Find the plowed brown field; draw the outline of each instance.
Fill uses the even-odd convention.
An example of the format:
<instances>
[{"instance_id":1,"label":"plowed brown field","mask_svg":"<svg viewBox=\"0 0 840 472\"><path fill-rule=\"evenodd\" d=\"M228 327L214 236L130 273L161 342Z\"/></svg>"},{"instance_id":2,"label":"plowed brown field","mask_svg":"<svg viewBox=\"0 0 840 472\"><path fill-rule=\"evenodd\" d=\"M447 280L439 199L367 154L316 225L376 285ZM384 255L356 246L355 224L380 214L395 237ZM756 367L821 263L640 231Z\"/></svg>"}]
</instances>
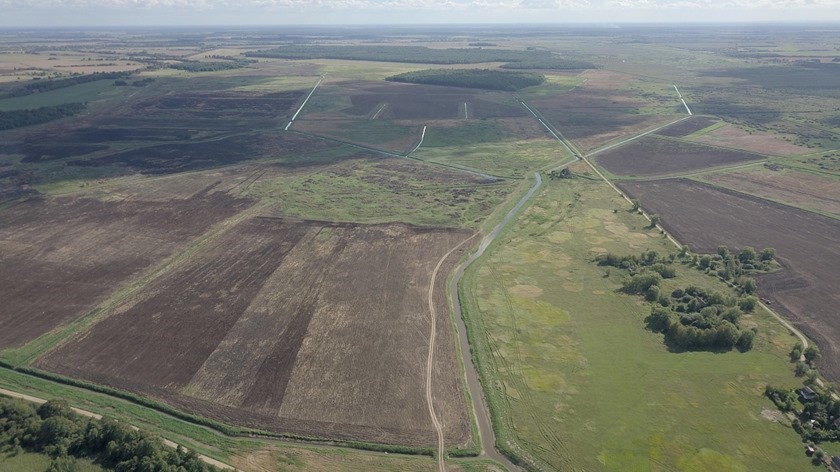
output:
<instances>
[{"instance_id":1,"label":"plowed brown field","mask_svg":"<svg viewBox=\"0 0 840 472\"><path fill-rule=\"evenodd\" d=\"M0 220L0 286L3 292L0 307L0 349L18 347L53 329L82 315L133 277L176 252L179 247L205 232L214 224L249 206L250 200L235 199L222 193L201 192L187 199L178 199L165 202L107 202L81 199L30 200L3 210Z\"/></svg>"},{"instance_id":2,"label":"plowed brown field","mask_svg":"<svg viewBox=\"0 0 840 472\"><path fill-rule=\"evenodd\" d=\"M665 227L680 240L698 252L714 252L719 244L740 249L748 245L755 248L774 247L785 270L758 277L759 293L773 301L773 307L786 315L811 338L815 340L823 352L822 371L835 381L840 380L840 323L837 316L840 298L837 288L840 284L840 221L747 195L686 180L664 180L652 182L623 182L618 185L633 197L639 199L645 209L660 214Z\"/></svg>"},{"instance_id":3,"label":"plowed brown field","mask_svg":"<svg viewBox=\"0 0 840 472\"><path fill-rule=\"evenodd\" d=\"M430 322L427 298L432 270L442 256L470 235L463 230L425 229L398 224L384 225L336 224L253 217L211 240L173 271L155 281L89 329L39 360L40 368L152 396L182 408L227 422L273 431L323 437L417 445L433 445L437 439L425 403L425 370ZM436 289L438 308L435 378L435 407L443 421L447 444L463 444L470 434L444 290L444 277L438 277ZM440 271L446 274L461 254L455 252Z\"/></svg>"},{"instance_id":4,"label":"plowed brown field","mask_svg":"<svg viewBox=\"0 0 840 472\"><path fill-rule=\"evenodd\" d=\"M762 159L760 155L740 151L718 148L651 136L647 136L622 146L617 147L598 155L596 161L610 172L616 175L627 176L648 176L663 175L743 162Z\"/></svg>"}]
</instances>

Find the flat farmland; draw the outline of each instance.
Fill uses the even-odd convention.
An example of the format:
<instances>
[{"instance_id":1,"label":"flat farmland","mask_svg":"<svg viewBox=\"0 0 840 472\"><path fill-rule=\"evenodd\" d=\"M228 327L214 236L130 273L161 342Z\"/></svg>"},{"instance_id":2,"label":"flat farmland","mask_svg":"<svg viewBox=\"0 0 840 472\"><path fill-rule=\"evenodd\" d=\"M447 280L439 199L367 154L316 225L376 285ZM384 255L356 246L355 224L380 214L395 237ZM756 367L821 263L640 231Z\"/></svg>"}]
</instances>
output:
<instances>
[{"instance_id":1,"label":"flat farmland","mask_svg":"<svg viewBox=\"0 0 840 472\"><path fill-rule=\"evenodd\" d=\"M381 120L324 119L300 120L294 122L293 130L334 139L341 141L397 153L407 153L419 142L422 132L422 125L402 124Z\"/></svg>"},{"instance_id":2,"label":"flat farmland","mask_svg":"<svg viewBox=\"0 0 840 472\"><path fill-rule=\"evenodd\" d=\"M693 116L692 117L675 124L669 126L655 133L661 136L674 137L680 138L685 137L709 127L719 122L717 119L711 117Z\"/></svg>"},{"instance_id":3,"label":"flat farmland","mask_svg":"<svg viewBox=\"0 0 840 472\"><path fill-rule=\"evenodd\" d=\"M418 142L423 125L435 126L451 136L441 137L445 142L458 141L464 144L504 139L519 130L534 135L533 125L523 125L527 112L511 93L450 87L386 82L354 81L342 81L326 84L318 89L294 125L295 130L397 152L409 152ZM484 132L489 128L493 128L491 133Z\"/></svg>"},{"instance_id":4,"label":"flat farmland","mask_svg":"<svg viewBox=\"0 0 840 472\"><path fill-rule=\"evenodd\" d=\"M607 71L587 71L578 77L582 81L580 85L566 92L545 94L540 92L540 87L534 87L521 92L522 97L545 117L567 138L571 140L584 151L592 150L620 137L639 133L656 125L668 123L681 116L684 111L674 92L662 87L654 87L658 92L645 94L632 88L641 84L628 75Z\"/></svg>"},{"instance_id":5,"label":"flat farmland","mask_svg":"<svg viewBox=\"0 0 840 472\"><path fill-rule=\"evenodd\" d=\"M713 184L776 201L797 207L840 217L840 179L823 175L818 175L807 172L802 172L790 169L773 170L762 168L756 168L747 170L706 175L701 178Z\"/></svg>"},{"instance_id":6,"label":"flat farmland","mask_svg":"<svg viewBox=\"0 0 840 472\"><path fill-rule=\"evenodd\" d=\"M37 364L48 370L149 395L184 409L238 425L302 435L414 445L433 445L436 437L425 403L425 369L430 325L428 295L432 270L444 254L470 236L469 231L419 228L400 224L378 225L340 224L258 217L243 222L213 239L167 275L154 280L137 296L114 309L107 317L40 359ZM470 434L443 285L446 277L438 277L436 294L438 339L434 380L435 406L443 422L448 445L465 444ZM446 274L462 253L456 252L447 261L441 271Z\"/></svg>"},{"instance_id":7,"label":"flat farmland","mask_svg":"<svg viewBox=\"0 0 840 472\"><path fill-rule=\"evenodd\" d=\"M623 182L618 185L634 198L638 198L646 210L659 214L666 228L695 251L713 253L720 244L739 249L749 245L755 248L771 247L776 249L778 259L785 269L779 272L757 278L760 295L773 300L773 307L787 316L810 337L816 341L824 355L819 368L834 381L840 379L840 325L836 317L836 307L840 305L840 293L835 289L840 283L840 221L730 190L716 188L695 182L681 179L650 182Z\"/></svg>"},{"instance_id":8,"label":"flat farmland","mask_svg":"<svg viewBox=\"0 0 840 472\"><path fill-rule=\"evenodd\" d=\"M757 131L748 131L732 124L728 124L697 137L694 141L711 145L723 146L742 150L770 155L787 156L799 155L812 152L809 148L794 144L791 138L786 139L779 133L773 133Z\"/></svg>"},{"instance_id":9,"label":"flat farmland","mask_svg":"<svg viewBox=\"0 0 840 472\"><path fill-rule=\"evenodd\" d=\"M145 269L172 255L187 242L207 231L211 226L250 206L250 200L232 198L224 194L200 192L190 198L158 202L104 202L86 199L29 200L4 209L0 221L0 282L3 288L3 303L0 307L0 349L15 348L83 315L99 301Z\"/></svg>"},{"instance_id":10,"label":"flat farmland","mask_svg":"<svg viewBox=\"0 0 840 472\"><path fill-rule=\"evenodd\" d=\"M651 136L647 136L620 147L617 147L600 154L595 158L598 163L611 173L622 176L652 176L697 170L712 167L764 159L761 155L740 151L718 148Z\"/></svg>"},{"instance_id":11,"label":"flat farmland","mask_svg":"<svg viewBox=\"0 0 840 472\"><path fill-rule=\"evenodd\" d=\"M518 104L511 93L443 86L382 82L339 82L325 86L318 91L319 99L313 99L313 116L317 116L317 111L339 112L347 116L399 120L431 120L465 118L464 104L467 103L467 116L478 118L500 118L525 116L527 112ZM345 97L341 100L329 100L336 96ZM333 105L328 108L327 101Z\"/></svg>"}]
</instances>

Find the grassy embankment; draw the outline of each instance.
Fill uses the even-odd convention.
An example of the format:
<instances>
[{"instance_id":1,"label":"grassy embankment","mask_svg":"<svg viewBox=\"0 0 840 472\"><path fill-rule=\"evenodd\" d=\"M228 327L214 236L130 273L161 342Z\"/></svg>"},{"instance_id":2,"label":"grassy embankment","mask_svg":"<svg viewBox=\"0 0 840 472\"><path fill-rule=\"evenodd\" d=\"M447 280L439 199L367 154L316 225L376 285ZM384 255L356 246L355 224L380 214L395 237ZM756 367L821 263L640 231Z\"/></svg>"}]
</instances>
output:
<instances>
[{"instance_id":1,"label":"grassy embankment","mask_svg":"<svg viewBox=\"0 0 840 472\"><path fill-rule=\"evenodd\" d=\"M743 318L745 325L758 327L755 349L746 353L668 352L660 335L647 331L643 321L651 308L637 297L619 293L622 271L608 271L592 262L595 255L607 251L627 255L651 248L661 253L675 250L657 231L645 229L646 222L600 181L551 181L531 206L499 237L487 256L468 270L461 288L474 345L491 402L499 443L515 442L511 450L524 453L553 468L583 470L649 470L657 468L687 470L798 470L807 463L794 432L785 425L764 418L776 409L763 395L765 384L797 385L786 358L794 339L768 315L760 312ZM666 290L691 284L724 292L725 285L690 268L679 267L679 277L665 285Z\"/></svg>"}]
</instances>

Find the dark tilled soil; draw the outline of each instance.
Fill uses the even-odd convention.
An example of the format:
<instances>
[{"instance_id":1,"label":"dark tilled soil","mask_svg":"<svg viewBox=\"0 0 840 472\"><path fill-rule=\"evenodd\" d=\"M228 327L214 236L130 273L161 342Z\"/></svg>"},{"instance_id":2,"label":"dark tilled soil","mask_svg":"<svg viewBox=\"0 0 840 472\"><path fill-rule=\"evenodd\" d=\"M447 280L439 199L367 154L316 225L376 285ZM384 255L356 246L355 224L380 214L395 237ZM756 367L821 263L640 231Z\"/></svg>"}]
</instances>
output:
<instances>
[{"instance_id":1,"label":"dark tilled soil","mask_svg":"<svg viewBox=\"0 0 840 472\"><path fill-rule=\"evenodd\" d=\"M616 175L627 176L647 176L664 175L756 160L763 159L761 155L740 151L711 147L650 136L647 136L597 155L596 159L598 163L610 172Z\"/></svg>"},{"instance_id":2,"label":"dark tilled soil","mask_svg":"<svg viewBox=\"0 0 840 472\"><path fill-rule=\"evenodd\" d=\"M128 280L174 253L178 247L207 231L214 224L251 205L249 200L236 199L220 193L207 194L203 192L189 199L166 202L129 202L109 203L93 200L57 199L49 201L33 199L0 211L0 284L3 302L0 306L0 348L18 347L53 329L82 315Z\"/></svg>"},{"instance_id":3,"label":"dark tilled soil","mask_svg":"<svg viewBox=\"0 0 840 472\"><path fill-rule=\"evenodd\" d=\"M441 256L469 235L465 231L417 228L403 225L365 225L306 222L269 218L249 219L214 239L169 274L159 278L90 329L39 360L39 366L55 372L149 395L190 411L232 423L273 431L323 437L417 445L433 444L436 438L426 407L424 392L429 323L427 294L431 273ZM436 295L438 340L435 373L436 407L444 413L448 443L464 443L470 434L452 341L454 337L442 285ZM463 251L453 255L439 274L441 283Z\"/></svg>"}]
</instances>

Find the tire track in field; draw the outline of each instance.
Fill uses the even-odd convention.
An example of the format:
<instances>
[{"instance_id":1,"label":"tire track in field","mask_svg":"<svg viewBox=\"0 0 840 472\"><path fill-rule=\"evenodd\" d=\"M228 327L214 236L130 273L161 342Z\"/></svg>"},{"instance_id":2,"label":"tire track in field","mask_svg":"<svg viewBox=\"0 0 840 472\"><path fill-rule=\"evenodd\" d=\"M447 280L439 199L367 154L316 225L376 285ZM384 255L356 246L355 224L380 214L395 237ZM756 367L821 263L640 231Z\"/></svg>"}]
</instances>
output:
<instances>
[{"instance_id":1,"label":"tire track in field","mask_svg":"<svg viewBox=\"0 0 840 472\"><path fill-rule=\"evenodd\" d=\"M563 459L569 457L569 452L564 444L548 425L543 421L543 415L539 413L540 408L534 401L531 388L528 384L523 368L525 364L523 360L520 345L524 341L520 340L519 326L509 291L505 282L499 273L491 268L494 277L503 294L509 315L512 337L510 342L515 359L514 363L507 362L508 366L509 378L519 394L519 399L524 405L534 425L536 425L540 435L550 449L539 447L547 452L552 453Z\"/></svg>"}]
</instances>

